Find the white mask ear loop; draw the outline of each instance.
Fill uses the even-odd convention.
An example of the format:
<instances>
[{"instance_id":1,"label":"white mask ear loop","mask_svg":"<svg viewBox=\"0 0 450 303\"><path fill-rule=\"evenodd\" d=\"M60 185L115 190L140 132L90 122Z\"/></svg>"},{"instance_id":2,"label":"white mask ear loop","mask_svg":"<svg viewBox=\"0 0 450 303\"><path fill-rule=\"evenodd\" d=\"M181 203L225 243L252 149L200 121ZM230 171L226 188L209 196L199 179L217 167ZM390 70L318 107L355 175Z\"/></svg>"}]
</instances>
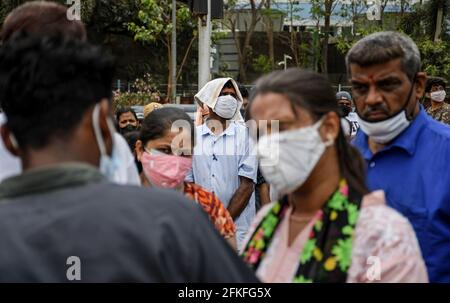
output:
<instances>
[{"instance_id":1,"label":"white mask ear loop","mask_svg":"<svg viewBox=\"0 0 450 303\"><path fill-rule=\"evenodd\" d=\"M333 139L331 134L327 134L327 141L325 142L324 143L325 146L328 147L332 146L334 143L334 139Z\"/></svg>"},{"instance_id":2,"label":"white mask ear loop","mask_svg":"<svg viewBox=\"0 0 450 303\"><path fill-rule=\"evenodd\" d=\"M18 142L13 133L9 132L9 138L12 145L17 152L19 150L19 146Z\"/></svg>"},{"instance_id":3,"label":"white mask ear loop","mask_svg":"<svg viewBox=\"0 0 450 303\"><path fill-rule=\"evenodd\" d=\"M324 142L325 147L329 147L333 145L335 140L333 139L331 134L327 134L326 137L327 137L327 141ZM321 125L322 125L325 118L325 116L323 116L320 120L315 123L313 127L314 127L319 134L320 135L319 129Z\"/></svg>"},{"instance_id":4,"label":"white mask ear loop","mask_svg":"<svg viewBox=\"0 0 450 303\"><path fill-rule=\"evenodd\" d=\"M99 123L99 118L100 104L97 104L94 108L92 115L93 125L94 132L96 137L97 143L101 156L106 156L106 149L105 144L103 138L101 134Z\"/></svg>"},{"instance_id":5,"label":"white mask ear loop","mask_svg":"<svg viewBox=\"0 0 450 303\"><path fill-rule=\"evenodd\" d=\"M116 129L112 120L111 117L108 116L106 119L106 120L111 137L113 147L115 144L115 138L114 134L116 133Z\"/></svg>"}]
</instances>

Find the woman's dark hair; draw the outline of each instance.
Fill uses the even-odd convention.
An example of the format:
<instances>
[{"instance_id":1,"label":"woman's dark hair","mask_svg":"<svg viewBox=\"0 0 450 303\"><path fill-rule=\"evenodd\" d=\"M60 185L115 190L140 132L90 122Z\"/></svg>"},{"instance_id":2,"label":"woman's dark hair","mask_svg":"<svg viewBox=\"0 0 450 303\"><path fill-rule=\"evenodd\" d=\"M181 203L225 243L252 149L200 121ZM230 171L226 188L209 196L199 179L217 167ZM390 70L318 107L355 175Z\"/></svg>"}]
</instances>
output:
<instances>
[{"instance_id":1,"label":"woman's dark hair","mask_svg":"<svg viewBox=\"0 0 450 303\"><path fill-rule=\"evenodd\" d=\"M277 93L285 95L290 101L294 112L296 106L302 107L310 112L316 121L329 112L335 112L339 117L339 108L335 99L335 94L328 80L322 75L309 71L294 68L283 71L278 71L268 74L257 81L255 89L252 90L251 99L255 98L258 95L268 93ZM359 152L353 146L349 144L345 136L341 127L335 144L336 144L340 169L342 175L356 192L361 195L365 195L368 191L365 181L365 163Z\"/></svg>"},{"instance_id":2,"label":"woman's dark hair","mask_svg":"<svg viewBox=\"0 0 450 303\"><path fill-rule=\"evenodd\" d=\"M24 4L13 10L7 17L1 29L0 36L0 41L5 42L10 39L19 32L23 32L40 36L62 36L67 39L71 39L85 41L88 37L84 26L82 22L77 20L69 20L67 16L67 7L58 3L42 1L33 1Z\"/></svg>"},{"instance_id":3,"label":"woman's dark hair","mask_svg":"<svg viewBox=\"0 0 450 303\"><path fill-rule=\"evenodd\" d=\"M131 112L134 116L137 122L138 120L139 122L136 112L130 107L122 107L118 109L117 108L116 115L116 120L118 124L121 115L125 113Z\"/></svg>"},{"instance_id":4,"label":"woman's dark hair","mask_svg":"<svg viewBox=\"0 0 450 303\"><path fill-rule=\"evenodd\" d=\"M138 131L132 131L124 134L123 136L127 142L132 153L133 153L136 145L137 140L139 140L140 136L140 132Z\"/></svg>"},{"instance_id":5,"label":"woman's dark hair","mask_svg":"<svg viewBox=\"0 0 450 303\"><path fill-rule=\"evenodd\" d=\"M182 110L178 108L172 107L165 107L160 109L152 111L143 121L141 127L140 135L140 139L143 145L147 144L148 141L158 139L164 137L168 131L170 131L174 122L179 121L186 121L190 127L191 137L191 142L194 147L194 137L195 127L193 122L189 116Z\"/></svg>"}]
</instances>

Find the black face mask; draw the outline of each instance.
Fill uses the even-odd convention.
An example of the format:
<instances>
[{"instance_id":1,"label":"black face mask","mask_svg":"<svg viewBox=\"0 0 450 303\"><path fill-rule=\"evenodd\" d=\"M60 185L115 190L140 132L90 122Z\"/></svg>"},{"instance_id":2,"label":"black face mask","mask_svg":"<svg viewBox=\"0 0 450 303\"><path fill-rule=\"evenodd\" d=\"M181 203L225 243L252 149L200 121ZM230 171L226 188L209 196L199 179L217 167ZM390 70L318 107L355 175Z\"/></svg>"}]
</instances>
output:
<instances>
[{"instance_id":1,"label":"black face mask","mask_svg":"<svg viewBox=\"0 0 450 303\"><path fill-rule=\"evenodd\" d=\"M344 117L348 116L351 111L352 111L352 107L351 106L343 105L339 105L339 107L344 115Z\"/></svg>"},{"instance_id":2,"label":"black face mask","mask_svg":"<svg viewBox=\"0 0 450 303\"><path fill-rule=\"evenodd\" d=\"M138 130L138 126L134 126L130 124L129 123L126 127L120 128L120 133L123 134L134 131Z\"/></svg>"}]
</instances>

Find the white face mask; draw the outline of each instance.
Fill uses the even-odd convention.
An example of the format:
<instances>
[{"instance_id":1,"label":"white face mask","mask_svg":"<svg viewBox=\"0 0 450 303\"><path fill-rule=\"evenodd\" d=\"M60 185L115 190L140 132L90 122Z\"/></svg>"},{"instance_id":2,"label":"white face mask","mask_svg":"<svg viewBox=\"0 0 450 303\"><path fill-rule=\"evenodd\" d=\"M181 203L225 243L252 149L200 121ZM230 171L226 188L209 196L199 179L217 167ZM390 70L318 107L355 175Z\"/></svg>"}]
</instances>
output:
<instances>
[{"instance_id":1,"label":"white face mask","mask_svg":"<svg viewBox=\"0 0 450 303\"><path fill-rule=\"evenodd\" d=\"M115 181L115 174L120 164L119 157L119 153L117 149L117 144L115 144L114 139L115 129L111 118L107 117L107 123L110 134L113 141L112 148L112 153L110 157L106 151L106 145L102 136L101 133L99 118L100 112L100 102L94 108L92 116L94 133L96 138L101 157L99 170L107 177L109 181Z\"/></svg>"},{"instance_id":2,"label":"white face mask","mask_svg":"<svg viewBox=\"0 0 450 303\"><path fill-rule=\"evenodd\" d=\"M238 109L238 101L233 97L229 95L225 95L227 96L221 96L219 97L215 106L213 110L217 115L225 119L230 119L234 117Z\"/></svg>"},{"instance_id":3,"label":"white face mask","mask_svg":"<svg viewBox=\"0 0 450 303\"><path fill-rule=\"evenodd\" d=\"M370 122L363 120L358 114L357 121L362 131L367 135L375 142L380 144L384 144L390 142L395 138L409 126L411 122L407 119L405 110L403 110L394 116L382 121L374 122Z\"/></svg>"},{"instance_id":4,"label":"white face mask","mask_svg":"<svg viewBox=\"0 0 450 303\"><path fill-rule=\"evenodd\" d=\"M332 145L334 141L333 139L323 142L318 130L322 123L322 119L312 126L261 137L258 143L258 155L260 159L260 167L263 175L270 185L274 186L275 190L281 195L289 194L301 186L308 178L327 147Z\"/></svg>"},{"instance_id":5,"label":"white face mask","mask_svg":"<svg viewBox=\"0 0 450 303\"><path fill-rule=\"evenodd\" d=\"M431 100L437 102L443 102L445 99L446 95L446 91L444 90L438 90L440 91L431 92L430 95Z\"/></svg>"}]
</instances>

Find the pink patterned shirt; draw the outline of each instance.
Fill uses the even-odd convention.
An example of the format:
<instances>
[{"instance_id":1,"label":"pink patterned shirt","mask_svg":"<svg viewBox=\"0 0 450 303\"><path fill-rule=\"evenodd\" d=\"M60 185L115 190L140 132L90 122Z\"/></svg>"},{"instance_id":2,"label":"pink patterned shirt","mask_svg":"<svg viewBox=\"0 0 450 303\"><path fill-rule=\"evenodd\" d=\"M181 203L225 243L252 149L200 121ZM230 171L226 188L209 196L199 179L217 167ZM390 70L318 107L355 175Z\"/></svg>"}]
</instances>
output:
<instances>
[{"instance_id":1,"label":"pink patterned shirt","mask_svg":"<svg viewBox=\"0 0 450 303\"><path fill-rule=\"evenodd\" d=\"M358 221L356 226L352 252L352 263L348 272L347 283L381 282L385 283L394 282L411 282L424 283L428 282L427 272L414 231L408 220L393 209L385 205L384 191L376 191L366 195L363 199ZM269 283L288 283L292 281L299 265L299 256L315 222L316 217L306 218L309 222L293 242L291 246L288 246L289 226L289 217L293 209L289 208L283 221L276 232L269 248L256 273L261 281ZM254 220L241 250L243 249L259 223L274 204L269 204L261 209Z\"/></svg>"}]
</instances>

